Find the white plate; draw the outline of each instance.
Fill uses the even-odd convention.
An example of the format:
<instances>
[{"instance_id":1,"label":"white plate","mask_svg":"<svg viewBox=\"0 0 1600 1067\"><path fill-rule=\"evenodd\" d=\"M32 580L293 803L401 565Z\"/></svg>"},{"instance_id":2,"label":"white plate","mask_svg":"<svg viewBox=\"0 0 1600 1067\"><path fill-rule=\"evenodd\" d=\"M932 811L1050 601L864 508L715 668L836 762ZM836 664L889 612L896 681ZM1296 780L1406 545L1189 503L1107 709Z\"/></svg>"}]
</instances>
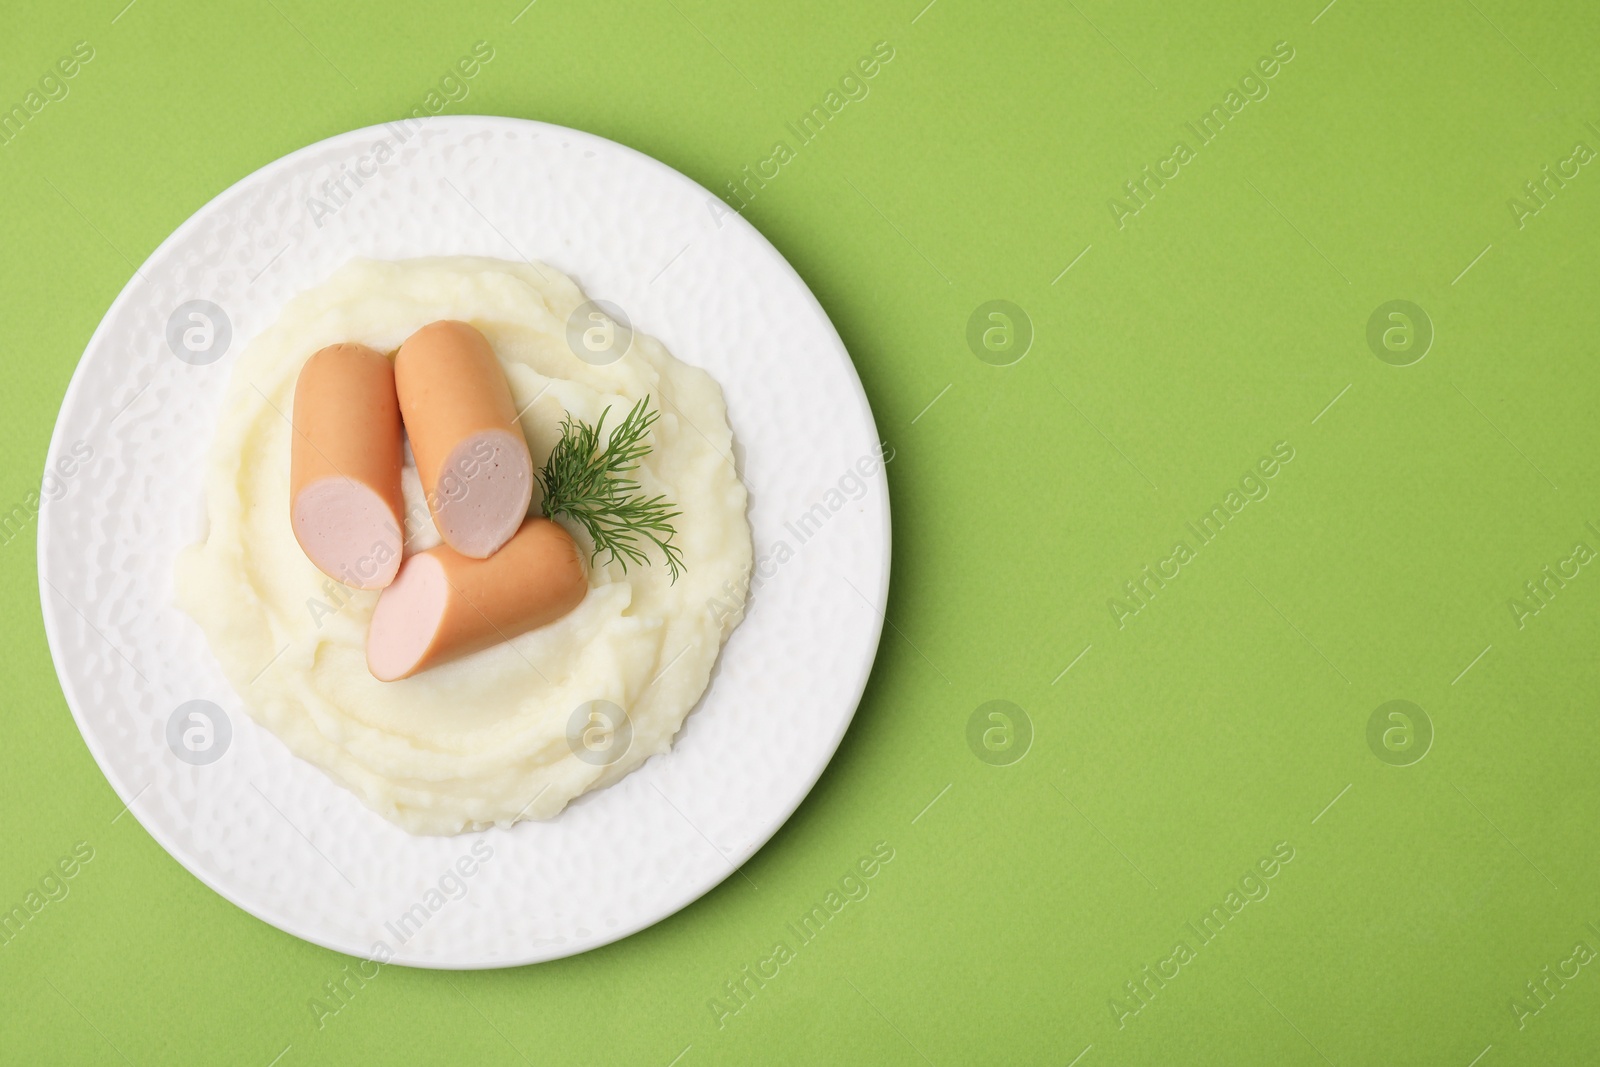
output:
<instances>
[{"instance_id":1,"label":"white plate","mask_svg":"<svg viewBox=\"0 0 1600 1067\"><path fill-rule=\"evenodd\" d=\"M252 174L207 204L160 246L123 290L93 336L68 389L52 440L38 527L43 622L65 695L88 746L127 809L175 859L227 899L286 932L339 951L420 966L454 968L503 966L558 958L613 941L670 915L725 879L774 833L811 789L850 724L876 652L887 592L890 523L881 464L852 501L857 465L878 455L879 439L862 387L840 339L805 284L762 236L704 189L659 162L592 135L535 122L491 117L439 117L419 124L361 129L307 147ZM385 259L463 254L543 260L571 274L593 299L612 301L681 360L706 368L725 389L761 572L747 617L726 646L707 693L672 748L611 788L581 798L555 820L453 838L413 838L373 813L251 721L214 662L199 628L172 604L174 554L202 536L201 466L233 359L290 299L357 255ZM197 699L221 708L206 764L178 759L167 733L198 724L178 708ZM398 148L379 164L379 143Z\"/></svg>"}]
</instances>

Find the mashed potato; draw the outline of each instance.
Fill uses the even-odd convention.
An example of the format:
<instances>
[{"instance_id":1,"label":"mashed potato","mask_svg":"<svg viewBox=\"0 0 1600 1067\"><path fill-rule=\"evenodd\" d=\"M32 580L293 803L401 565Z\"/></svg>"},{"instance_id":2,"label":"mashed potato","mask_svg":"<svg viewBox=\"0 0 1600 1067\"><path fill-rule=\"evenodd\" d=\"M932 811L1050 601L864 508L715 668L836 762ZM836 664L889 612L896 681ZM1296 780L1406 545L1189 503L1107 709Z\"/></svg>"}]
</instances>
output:
<instances>
[{"instance_id":1,"label":"mashed potato","mask_svg":"<svg viewBox=\"0 0 1600 1067\"><path fill-rule=\"evenodd\" d=\"M180 555L176 578L179 605L200 624L227 677L254 718L379 813L414 834L448 834L557 815L572 798L615 781L666 749L704 690L722 643L742 616L752 558L745 489L736 472L721 388L704 372L678 361L654 339L635 333L625 355L608 364L575 356L567 323L586 298L570 279L550 267L457 257L394 262L354 261L293 302L241 355L222 406L205 473L208 537ZM444 318L467 320L485 333L503 364L537 467L556 444L563 414L594 423L608 407L610 427L646 394L661 416L653 431L653 449L636 475L646 493L663 493L683 513L675 522L687 569L674 585L653 548L649 567L590 566L589 592L578 608L554 624L400 682L378 683L366 668L363 642L377 595L327 580L304 556L291 531L289 517L290 412L296 375L307 356L330 343L354 340L391 353L418 327ZM439 543L409 458L405 473L408 553ZM581 329L609 329L585 310L578 318ZM580 527L566 525L587 555L590 544Z\"/></svg>"}]
</instances>

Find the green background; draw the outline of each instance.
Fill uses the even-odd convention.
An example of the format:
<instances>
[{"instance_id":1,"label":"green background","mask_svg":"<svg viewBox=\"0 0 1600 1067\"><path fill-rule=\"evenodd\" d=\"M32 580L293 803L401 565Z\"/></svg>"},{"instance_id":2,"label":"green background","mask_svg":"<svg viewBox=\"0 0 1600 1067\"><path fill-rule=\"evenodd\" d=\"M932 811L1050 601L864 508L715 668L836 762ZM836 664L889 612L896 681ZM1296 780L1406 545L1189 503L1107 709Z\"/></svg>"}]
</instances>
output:
<instances>
[{"instance_id":1,"label":"green background","mask_svg":"<svg viewBox=\"0 0 1600 1067\"><path fill-rule=\"evenodd\" d=\"M38 486L51 426L79 353L136 263L231 182L305 143L410 112L479 39L496 53L448 112L531 117L595 132L651 154L720 192L883 40L895 56L744 212L808 281L846 340L889 444L895 566L883 646L855 723L812 796L744 872L650 931L573 959L503 972L447 974L388 968L320 1028L308 1003L351 962L256 921L201 886L126 816L84 747L59 691L41 628L31 522L0 547L5 629L0 903L9 909L81 840L95 857L0 955L0 1059L21 1063L753 1063L1570 1063L1591 1060L1600 1029L1600 962L1535 1000L1524 986L1599 938L1595 699L1600 580L1587 565L1520 624L1510 602L1600 525L1595 419L1600 161L1588 164L1520 225L1509 201L1582 142L1600 149L1600 9L1578 0L1167 4L1130 2L753 5L711 0L422 4L108 2L7 10L0 39L0 102L9 108L81 39L96 56L0 153L5 218L0 503L23 503ZM880 840L895 857L795 960L720 1026L709 1002ZM1116 621L1109 605L1281 442L1295 457L1135 615ZM1367 345L1368 317L1397 298L1420 305L1437 335L1420 363L1393 367ZM1024 359L998 368L968 348L969 317L994 298L1020 306L1035 336ZM1418 704L1435 734L1424 759L1408 764L1367 739L1373 710L1396 698ZM1187 129L1282 40L1295 56L1204 148ZM1187 930L1283 841L1294 858L1203 948ZM1108 202L1182 139L1196 155L1120 229ZM992 699L1014 703L1009 751L968 747L968 718ZM1196 954L1138 1010L1124 988L1183 939Z\"/></svg>"}]
</instances>

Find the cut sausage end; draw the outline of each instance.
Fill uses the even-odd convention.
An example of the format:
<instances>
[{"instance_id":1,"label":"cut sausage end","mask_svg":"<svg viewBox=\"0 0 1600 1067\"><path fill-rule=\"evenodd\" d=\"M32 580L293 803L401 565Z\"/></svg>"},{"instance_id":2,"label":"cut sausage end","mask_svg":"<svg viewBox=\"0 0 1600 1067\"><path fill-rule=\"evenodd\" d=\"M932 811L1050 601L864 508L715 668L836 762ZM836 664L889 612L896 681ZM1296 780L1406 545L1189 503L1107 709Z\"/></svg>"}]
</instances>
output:
<instances>
[{"instance_id":1,"label":"cut sausage end","mask_svg":"<svg viewBox=\"0 0 1600 1067\"><path fill-rule=\"evenodd\" d=\"M413 673L432 647L449 600L449 585L443 566L432 555L420 554L410 558L379 599L370 622L367 644L368 669L376 679L387 682L402 679Z\"/></svg>"},{"instance_id":2,"label":"cut sausage end","mask_svg":"<svg viewBox=\"0 0 1600 1067\"><path fill-rule=\"evenodd\" d=\"M433 513L441 538L460 554L480 560L489 557L514 536L527 516L532 494L533 476L531 455L521 434L503 430L487 430L468 436L453 449L441 470L435 489L437 500Z\"/></svg>"},{"instance_id":3,"label":"cut sausage end","mask_svg":"<svg viewBox=\"0 0 1600 1067\"><path fill-rule=\"evenodd\" d=\"M391 584L401 563L403 534L388 503L370 487L347 477L322 478L302 488L293 502L292 525L297 540L312 563L330 577L359 589L379 589Z\"/></svg>"}]
</instances>

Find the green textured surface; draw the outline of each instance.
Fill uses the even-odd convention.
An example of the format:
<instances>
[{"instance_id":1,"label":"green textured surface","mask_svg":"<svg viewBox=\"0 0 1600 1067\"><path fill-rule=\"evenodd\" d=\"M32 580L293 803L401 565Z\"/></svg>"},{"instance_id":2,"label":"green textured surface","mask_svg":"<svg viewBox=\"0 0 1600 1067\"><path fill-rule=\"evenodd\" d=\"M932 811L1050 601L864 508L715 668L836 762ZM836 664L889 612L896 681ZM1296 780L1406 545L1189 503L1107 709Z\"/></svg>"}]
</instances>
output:
<instances>
[{"instance_id":1,"label":"green textured surface","mask_svg":"<svg viewBox=\"0 0 1600 1067\"><path fill-rule=\"evenodd\" d=\"M18 904L81 841L94 855L0 953L0 1059L15 1063L712 1062L1478 1064L1588 1063L1600 1034L1600 937L1596 692L1600 581L1587 565L1520 621L1511 601L1581 543L1600 549L1595 419L1600 159L1519 217L1509 202L1583 144L1600 149L1600 11L1593 4L1481 0L1208 4L908 2L757 8L711 0L423 5L112 1L8 11L0 41L0 106L19 102L81 40L95 55L0 151L5 224L0 498L12 509L0 553L5 628L0 908ZM888 442L895 536L889 628L856 723L810 800L738 877L652 930L577 958L507 972L444 974L389 968L320 1024L310 1001L351 962L253 920L199 884L120 811L63 704L40 625L31 506L55 413L81 350L133 267L206 200L261 165L317 139L408 113L479 39L496 54L450 111L534 117L599 133L658 157L718 192L786 140L796 153L745 211L811 284L850 347ZM1420 304L1437 334L1421 362L1395 367L1368 348L1368 317L1392 299ZM968 349L968 317L995 298L1024 308L1035 338L1021 362L995 367ZM968 717L992 699L1020 706L1034 733L1025 759L997 766L968 745ZM880 841L895 855L812 943L797 947L786 929ZM882 40L895 56L809 145L787 130ZM1435 734L1425 759L1368 746L1368 718L1396 698L1421 706ZM1294 54L1208 145L1188 129L1280 42ZM1276 447L1293 454L1208 544L1187 529ZM1194 156L1119 227L1111 200L1182 141ZM1145 605L1107 606L1182 539L1194 555ZM789 940L795 957L742 1005L723 986ZM1142 969L1167 967L1180 940L1192 955L1160 988ZM1189 928L1216 904L1228 918L1206 944ZM1244 877L1276 849L1294 858L1262 882ZM1260 899L1226 910L1240 881Z\"/></svg>"}]
</instances>

